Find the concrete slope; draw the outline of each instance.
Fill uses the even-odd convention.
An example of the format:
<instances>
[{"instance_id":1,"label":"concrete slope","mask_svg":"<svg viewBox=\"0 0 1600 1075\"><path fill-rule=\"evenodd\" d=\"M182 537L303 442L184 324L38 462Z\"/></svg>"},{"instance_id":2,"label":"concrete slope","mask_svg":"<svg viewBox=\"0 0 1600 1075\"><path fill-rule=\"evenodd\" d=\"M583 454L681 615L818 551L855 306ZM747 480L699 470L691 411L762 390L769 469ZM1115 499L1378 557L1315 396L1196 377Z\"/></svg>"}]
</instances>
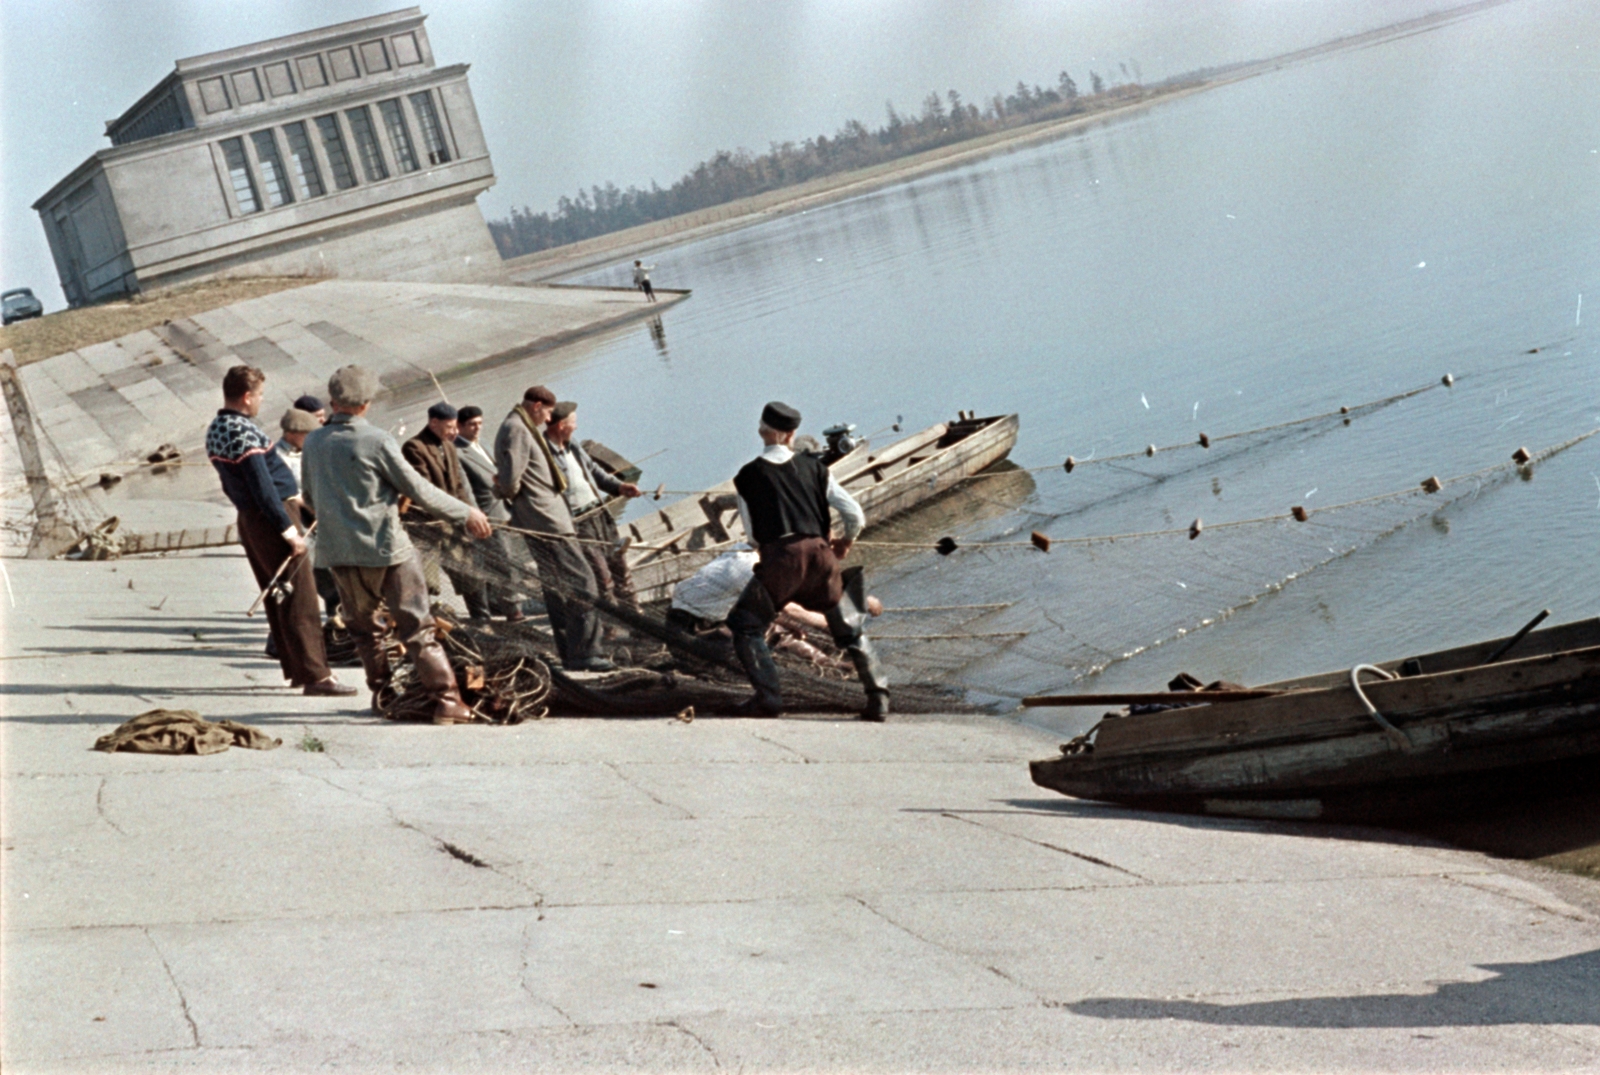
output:
<instances>
[{"instance_id":1,"label":"concrete slope","mask_svg":"<svg viewBox=\"0 0 1600 1075\"><path fill-rule=\"evenodd\" d=\"M1055 738L997 717L948 717L870 725L840 719L554 719L507 728L385 724L365 712L366 693L346 702L302 698L260 654L265 628L241 615L254 593L244 558L235 551L111 563L10 562L3 649L3 1057L8 1071L373 1071L1571 1071L1600 1069L1600 886L1377 830L1147 814L1067 799L1030 785L1025 761L1054 752ZM159 705L249 722L285 740L277 751L177 757L93 753L91 743L124 719Z\"/></svg>"}]
</instances>

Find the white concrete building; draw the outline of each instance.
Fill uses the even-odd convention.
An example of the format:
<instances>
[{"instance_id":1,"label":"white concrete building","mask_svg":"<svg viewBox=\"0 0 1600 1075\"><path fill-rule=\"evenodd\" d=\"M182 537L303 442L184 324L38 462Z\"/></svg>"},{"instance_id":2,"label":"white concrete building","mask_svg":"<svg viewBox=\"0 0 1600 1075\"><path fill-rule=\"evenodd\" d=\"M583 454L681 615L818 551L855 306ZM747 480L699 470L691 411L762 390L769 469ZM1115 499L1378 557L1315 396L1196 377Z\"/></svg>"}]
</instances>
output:
<instances>
[{"instance_id":1,"label":"white concrete building","mask_svg":"<svg viewBox=\"0 0 1600 1075\"><path fill-rule=\"evenodd\" d=\"M96 152L37 201L65 294L74 306L154 287L217 275L312 275L370 279L456 281L499 280L500 259L474 199L496 179L467 82L467 64L436 67L420 9L413 8L186 59L119 118L106 123L112 146Z\"/></svg>"}]
</instances>

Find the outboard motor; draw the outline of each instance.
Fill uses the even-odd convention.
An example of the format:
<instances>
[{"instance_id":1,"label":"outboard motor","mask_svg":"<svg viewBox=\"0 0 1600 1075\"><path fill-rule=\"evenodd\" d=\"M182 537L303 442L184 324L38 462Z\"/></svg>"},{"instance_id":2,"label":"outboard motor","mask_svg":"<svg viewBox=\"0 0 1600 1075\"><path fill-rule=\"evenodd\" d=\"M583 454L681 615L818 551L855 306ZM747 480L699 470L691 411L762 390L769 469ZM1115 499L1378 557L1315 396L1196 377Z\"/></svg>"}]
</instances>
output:
<instances>
[{"instance_id":1,"label":"outboard motor","mask_svg":"<svg viewBox=\"0 0 1600 1075\"><path fill-rule=\"evenodd\" d=\"M827 428L822 432L828 448L823 461L829 465L853 451L860 445L861 441L853 435L857 425L840 423Z\"/></svg>"}]
</instances>

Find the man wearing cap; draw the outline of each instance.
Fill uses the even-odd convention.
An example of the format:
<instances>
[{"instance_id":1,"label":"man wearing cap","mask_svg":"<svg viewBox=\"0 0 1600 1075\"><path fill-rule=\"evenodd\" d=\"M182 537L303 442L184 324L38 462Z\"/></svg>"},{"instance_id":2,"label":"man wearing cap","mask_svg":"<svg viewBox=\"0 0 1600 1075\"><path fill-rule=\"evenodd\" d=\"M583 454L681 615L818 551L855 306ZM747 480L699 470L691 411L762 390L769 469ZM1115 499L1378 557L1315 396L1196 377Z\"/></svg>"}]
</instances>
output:
<instances>
[{"instance_id":1,"label":"man wearing cap","mask_svg":"<svg viewBox=\"0 0 1600 1075\"><path fill-rule=\"evenodd\" d=\"M575 540L573 518L565 494L568 482L544 433L557 401L553 392L541 385L528 388L521 404L513 408L498 431L495 443L496 493L509 503L514 523L520 529L539 533L526 539L540 575L545 605L561 662L568 670L611 671L615 666L598 653L601 643L601 624L590 602L600 594L593 572Z\"/></svg>"},{"instance_id":2,"label":"man wearing cap","mask_svg":"<svg viewBox=\"0 0 1600 1075\"><path fill-rule=\"evenodd\" d=\"M601 594L614 602L634 609L638 607L629 569L614 518L604 504L604 496L638 497L643 493L636 484L621 481L595 463L583 447L573 439L577 423L575 401L562 401L555 406L546 429L547 440L566 480L565 495L573 518L576 535L588 543L579 545L594 574Z\"/></svg>"},{"instance_id":3,"label":"man wearing cap","mask_svg":"<svg viewBox=\"0 0 1600 1075\"><path fill-rule=\"evenodd\" d=\"M458 458L475 502L485 512L491 523L510 523L511 515L504 502L494 493L495 465L493 458L480 442L484 421L482 408L468 404L458 410L458 434L455 440ZM516 623L525 619L522 594L502 580L509 578L509 565L522 565L526 559L526 547L519 542L516 535L497 527L492 540L473 546L480 574L490 580L486 585L488 612L506 617L507 622Z\"/></svg>"},{"instance_id":4,"label":"man wearing cap","mask_svg":"<svg viewBox=\"0 0 1600 1075\"><path fill-rule=\"evenodd\" d=\"M450 404L442 401L432 405L427 412L428 423L418 434L405 442L402 449L404 457L421 475L450 496L469 504L475 503L454 443L458 432L458 411ZM484 580L473 570L471 549L455 536L430 527L424 531L420 549L430 594L438 593L438 577L441 567L465 604L470 618L488 619ZM429 513L413 506L403 514L403 520L410 525L427 522Z\"/></svg>"},{"instance_id":5,"label":"man wearing cap","mask_svg":"<svg viewBox=\"0 0 1600 1075\"><path fill-rule=\"evenodd\" d=\"M314 413L306 410L299 404L310 403L320 407L322 403L314 397L303 396L280 419L281 438L272 447L293 474L298 484L302 478L302 450L306 436L323 424ZM330 572L323 568L314 568L313 573L317 593L323 601L326 615L331 618L337 614L339 599L337 589ZM303 535L314 520L314 515L297 496L285 505Z\"/></svg>"},{"instance_id":6,"label":"man wearing cap","mask_svg":"<svg viewBox=\"0 0 1600 1075\"><path fill-rule=\"evenodd\" d=\"M760 552L754 576L727 617L738 656L757 693L742 709L748 715L778 716L783 710L778 672L765 639L767 628L789 601L823 615L836 644L850 656L868 696L861 720L883 721L889 710L888 683L863 628L868 614L860 568L841 573L839 564L866 523L864 513L853 497L842 489L819 457L791 450L800 419L798 410L773 401L763 411L758 432L766 446L761 455L741 469L734 479L745 529ZM840 512L844 536L831 540L831 509Z\"/></svg>"},{"instance_id":7,"label":"man wearing cap","mask_svg":"<svg viewBox=\"0 0 1600 1075\"><path fill-rule=\"evenodd\" d=\"M316 420L318 426L326 423L327 417L326 408L320 399L308 394L300 397L293 404L294 408L311 414Z\"/></svg>"},{"instance_id":8,"label":"man wearing cap","mask_svg":"<svg viewBox=\"0 0 1600 1075\"><path fill-rule=\"evenodd\" d=\"M462 525L473 538L487 539L492 531L483 512L433 486L406 461L400 445L387 432L369 423L364 416L381 386L376 374L357 366L346 366L336 371L328 383L334 413L326 425L309 435L304 446L304 497L319 517L316 563L332 570L341 596L347 625L355 642L377 710L379 695L391 682L384 642L393 634L403 644L413 666L413 676L434 701L434 724L467 723L474 717L462 702L450 662L435 637L422 564L399 519L399 499L406 496L434 516Z\"/></svg>"},{"instance_id":9,"label":"man wearing cap","mask_svg":"<svg viewBox=\"0 0 1600 1075\"><path fill-rule=\"evenodd\" d=\"M286 678L307 695L348 696L356 690L340 683L328 666L307 545L284 505L300 493L296 477L272 448L272 440L253 420L262 405L265 374L257 368L242 365L228 369L222 384L225 405L208 426L205 449L220 477L224 492L237 509L240 542L259 585L266 588L276 575L283 584L283 596L268 596L264 602L275 653Z\"/></svg>"}]
</instances>

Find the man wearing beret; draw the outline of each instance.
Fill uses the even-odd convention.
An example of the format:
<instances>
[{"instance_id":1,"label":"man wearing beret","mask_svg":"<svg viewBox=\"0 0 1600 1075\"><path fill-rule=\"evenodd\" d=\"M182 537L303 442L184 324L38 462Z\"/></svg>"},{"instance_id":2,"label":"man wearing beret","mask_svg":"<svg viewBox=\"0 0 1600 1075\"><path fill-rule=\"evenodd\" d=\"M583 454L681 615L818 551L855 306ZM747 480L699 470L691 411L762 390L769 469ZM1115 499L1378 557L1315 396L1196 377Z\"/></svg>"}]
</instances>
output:
<instances>
[{"instance_id":1,"label":"man wearing beret","mask_svg":"<svg viewBox=\"0 0 1600 1075\"><path fill-rule=\"evenodd\" d=\"M860 568L841 573L839 564L866 523L860 505L840 486L818 456L794 453L792 446L801 417L798 411L778 401L764 407L758 432L766 447L760 456L741 469L734 479L744 528L760 552L754 575L727 618L738 656L757 693L742 707L746 715L776 716L784 712L778 673L764 635L777 614L789 601L823 615L836 644L850 656L868 696L860 718L883 722L889 710L888 683L863 628L868 615ZM837 510L843 523L843 537L831 540L831 510Z\"/></svg>"},{"instance_id":2,"label":"man wearing beret","mask_svg":"<svg viewBox=\"0 0 1600 1075\"><path fill-rule=\"evenodd\" d=\"M619 480L594 462L582 445L574 440L577 422L575 401L563 401L556 404L546 431L548 443L567 481L566 496L577 536L588 541L580 547L591 567L601 594L620 605L637 609L637 602L625 553L622 548L615 520L605 505L605 496L639 497L643 493L636 484Z\"/></svg>"},{"instance_id":3,"label":"man wearing beret","mask_svg":"<svg viewBox=\"0 0 1600 1075\"><path fill-rule=\"evenodd\" d=\"M317 425L320 426L326 423L327 415L326 409L320 398L307 394L296 399L293 405L294 409L300 410L311 414L316 420Z\"/></svg>"},{"instance_id":4,"label":"man wearing beret","mask_svg":"<svg viewBox=\"0 0 1600 1075\"><path fill-rule=\"evenodd\" d=\"M404 457L421 475L450 496L470 504L475 501L461 464L455 442L458 432L458 411L446 401L432 404L427 413L428 423L418 434L405 442L402 449ZM438 577L441 567L465 604L470 618L488 619L485 580L473 569L471 548L454 536L431 528L425 534L438 541L423 540L420 548L430 593L438 593ZM413 506L403 517L405 523L414 524L427 521L428 513Z\"/></svg>"},{"instance_id":5,"label":"man wearing beret","mask_svg":"<svg viewBox=\"0 0 1600 1075\"><path fill-rule=\"evenodd\" d=\"M540 575L545 605L561 662L568 670L611 671L615 666L600 654L601 624L591 602L600 594L594 575L576 540L572 515L566 497L567 479L544 433L557 402L554 393L542 385L530 387L502 424L495 439L496 491L508 503L517 528L539 533L526 539Z\"/></svg>"},{"instance_id":6,"label":"man wearing beret","mask_svg":"<svg viewBox=\"0 0 1600 1075\"><path fill-rule=\"evenodd\" d=\"M283 594L265 598L272 654L278 658L285 678L309 696L347 696L356 690L340 683L328 666L306 543L288 511L299 490L297 479L273 448L273 441L253 420L262 406L265 374L257 368L240 364L227 370L222 386L225 405L209 424L205 451L218 474L225 494L238 510L237 524L240 541L258 584L265 588L282 567Z\"/></svg>"},{"instance_id":7,"label":"man wearing beret","mask_svg":"<svg viewBox=\"0 0 1600 1075\"><path fill-rule=\"evenodd\" d=\"M416 680L434 700L434 724L468 723L474 716L462 702L451 664L435 637L426 583L419 557L399 519L399 499L406 496L432 515L463 526L473 538L486 539L493 533L483 512L433 486L408 463L395 439L363 417L381 386L376 374L357 366L338 369L328 383L334 413L328 423L308 436L303 450L304 498L319 517L316 564L332 570L340 594L346 620L376 700L390 682L390 672L384 644L392 633L404 646Z\"/></svg>"}]
</instances>

